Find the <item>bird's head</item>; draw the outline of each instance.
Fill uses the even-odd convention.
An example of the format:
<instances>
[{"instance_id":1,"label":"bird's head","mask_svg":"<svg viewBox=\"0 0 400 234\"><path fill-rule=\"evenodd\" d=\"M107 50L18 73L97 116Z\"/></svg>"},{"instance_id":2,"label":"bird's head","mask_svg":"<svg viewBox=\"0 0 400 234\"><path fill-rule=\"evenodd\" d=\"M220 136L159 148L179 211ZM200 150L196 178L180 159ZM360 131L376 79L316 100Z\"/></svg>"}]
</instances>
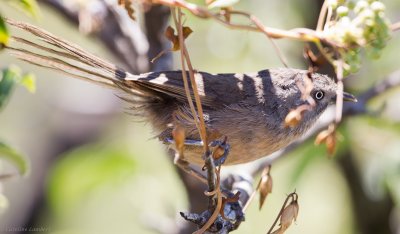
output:
<instances>
[{"instance_id":1,"label":"bird's head","mask_svg":"<svg viewBox=\"0 0 400 234\"><path fill-rule=\"evenodd\" d=\"M289 112L303 105L310 105L312 101L316 104L313 107L305 112L303 116L303 121L313 122L324 112L329 104L335 103L337 95L337 91L338 87L334 80L326 75L315 73L312 74L310 80L306 70L288 69L284 69L278 69L271 71L271 75L273 87L275 94L281 102L278 106L278 111L280 112L281 118L285 117ZM344 92L343 95L343 100L357 102L356 98L351 94ZM307 88L311 90L308 99L304 99ZM312 85L308 84L311 80Z\"/></svg>"}]
</instances>

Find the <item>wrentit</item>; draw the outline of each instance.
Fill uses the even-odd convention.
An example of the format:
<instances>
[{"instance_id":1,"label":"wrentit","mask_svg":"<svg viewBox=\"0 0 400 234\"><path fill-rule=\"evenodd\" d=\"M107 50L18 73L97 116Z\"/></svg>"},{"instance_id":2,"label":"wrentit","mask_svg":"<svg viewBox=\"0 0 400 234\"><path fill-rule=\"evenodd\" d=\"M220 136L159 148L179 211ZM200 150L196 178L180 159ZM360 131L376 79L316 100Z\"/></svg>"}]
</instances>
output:
<instances>
[{"instance_id":1,"label":"wrentit","mask_svg":"<svg viewBox=\"0 0 400 234\"><path fill-rule=\"evenodd\" d=\"M208 137L210 141L215 141L227 136L231 149L224 165L238 164L252 161L268 155L286 146L301 136L312 126L327 107L331 103L336 99L337 85L331 78L325 75L315 73L311 75L313 89L310 94L315 102L315 107L305 113L301 121L295 127L286 127L284 121L289 111L309 102L301 98L302 94L298 84L305 85L305 79L307 71L289 68L265 69L255 73L240 74L236 73L212 74L204 72L196 72L195 77L204 113ZM18 42L19 47L6 46L9 51L20 59L44 67L60 71L69 75L122 91L121 98L128 102L134 114L142 117L151 124L159 139L173 148L172 133L171 125L179 125L184 128L188 142L184 147L185 158L189 163L203 165L203 149L199 143L200 137L187 101L181 71L173 71L153 72L137 75L126 72L112 64L97 57L70 43L34 26L28 24L7 20L8 24L31 33L47 44L43 45L14 36L14 41ZM354 101L355 97L345 92L344 100ZM39 52L21 48L21 46L28 46L36 48Z\"/></svg>"}]
</instances>

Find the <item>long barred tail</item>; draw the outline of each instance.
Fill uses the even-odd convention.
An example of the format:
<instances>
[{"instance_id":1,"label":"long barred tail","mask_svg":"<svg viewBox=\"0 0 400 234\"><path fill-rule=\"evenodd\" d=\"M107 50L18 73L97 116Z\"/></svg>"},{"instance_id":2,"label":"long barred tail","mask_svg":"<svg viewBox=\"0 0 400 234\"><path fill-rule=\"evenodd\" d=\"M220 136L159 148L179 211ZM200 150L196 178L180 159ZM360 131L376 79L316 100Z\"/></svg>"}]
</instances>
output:
<instances>
[{"instance_id":1,"label":"long barred tail","mask_svg":"<svg viewBox=\"0 0 400 234\"><path fill-rule=\"evenodd\" d=\"M180 98L186 100L183 95L184 91L179 85L182 80L180 77L180 72L172 72L171 76L178 79L170 81L172 85L178 82L178 86L168 85L164 85L166 77L158 73L151 73L136 75L124 71L113 64L87 52L78 46L59 38L48 32L35 26L25 23L15 21L10 19L6 19L7 24L35 36L35 38L29 40L16 36L12 36L12 44L6 46L8 52L19 59L35 65L60 72L72 77L88 81L95 84L105 86L116 90L120 98L129 103L129 107L128 112L134 115L142 117L152 123L154 130L160 134L165 131L170 132L166 127L172 120L172 116L176 109L175 103L170 101L170 97Z\"/></svg>"},{"instance_id":2,"label":"long barred tail","mask_svg":"<svg viewBox=\"0 0 400 234\"><path fill-rule=\"evenodd\" d=\"M113 64L85 51L81 48L52 34L33 25L15 21L10 19L6 19L7 24L13 27L17 28L34 35L36 40L27 40L17 36L12 36L12 40L16 47L11 46L6 46L10 54L22 60L32 64L61 72L69 76L81 79L104 86L124 91L139 96L147 95L134 87L124 86L125 78L134 79L135 75L129 73L124 71Z\"/></svg>"}]
</instances>

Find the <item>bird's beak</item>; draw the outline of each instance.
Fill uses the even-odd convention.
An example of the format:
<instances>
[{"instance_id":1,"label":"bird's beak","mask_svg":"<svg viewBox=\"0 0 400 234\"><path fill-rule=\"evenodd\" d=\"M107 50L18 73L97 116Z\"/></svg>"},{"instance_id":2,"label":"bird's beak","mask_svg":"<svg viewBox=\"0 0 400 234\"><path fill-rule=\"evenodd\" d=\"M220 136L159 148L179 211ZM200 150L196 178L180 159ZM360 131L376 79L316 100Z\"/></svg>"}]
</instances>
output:
<instances>
[{"instance_id":1,"label":"bird's beak","mask_svg":"<svg viewBox=\"0 0 400 234\"><path fill-rule=\"evenodd\" d=\"M355 96L349 93L345 92L343 92L343 100L345 101L354 102L358 102L358 101Z\"/></svg>"}]
</instances>

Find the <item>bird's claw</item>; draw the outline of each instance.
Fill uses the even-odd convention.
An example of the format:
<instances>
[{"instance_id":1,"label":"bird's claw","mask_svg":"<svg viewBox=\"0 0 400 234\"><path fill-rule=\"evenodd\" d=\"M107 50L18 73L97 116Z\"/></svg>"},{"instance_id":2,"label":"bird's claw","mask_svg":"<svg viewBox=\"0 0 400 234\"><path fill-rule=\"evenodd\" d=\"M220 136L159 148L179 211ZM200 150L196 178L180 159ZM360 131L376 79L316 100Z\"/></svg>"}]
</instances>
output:
<instances>
[{"instance_id":1,"label":"bird's claw","mask_svg":"<svg viewBox=\"0 0 400 234\"><path fill-rule=\"evenodd\" d=\"M212 156L214 160L215 166L219 166L223 164L225 162L230 151L230 146L227 142L227 138L225 137L223 141L217 140L213 141L208 145L213 148L212 151Z\"/></svg>"}]
</instances>

